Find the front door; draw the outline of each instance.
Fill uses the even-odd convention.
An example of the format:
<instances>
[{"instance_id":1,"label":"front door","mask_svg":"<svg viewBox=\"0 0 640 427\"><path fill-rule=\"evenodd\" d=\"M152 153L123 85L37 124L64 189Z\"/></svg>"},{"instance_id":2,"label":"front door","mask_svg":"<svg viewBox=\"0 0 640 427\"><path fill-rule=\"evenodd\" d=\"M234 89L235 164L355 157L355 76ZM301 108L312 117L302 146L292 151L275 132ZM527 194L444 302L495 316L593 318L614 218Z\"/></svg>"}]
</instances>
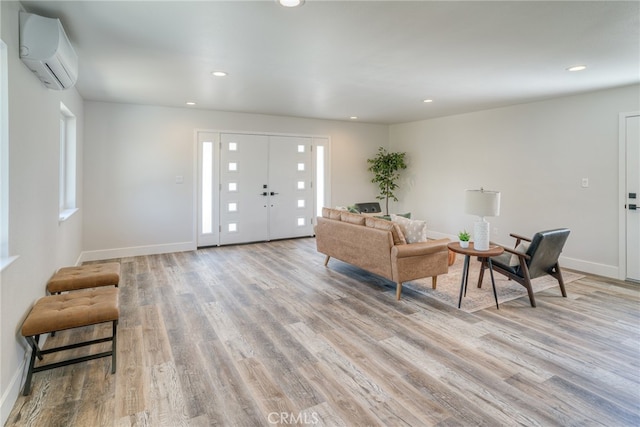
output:
<instances>
[{"instance_id":1,"label":"front door","mask_svg":"<svg viewBox=\"0 0 640 427\"><path fill-rule=\"evenodd\" d=\"M270 136L269 141L269 240L294 237L309 236L313 234L313 228L312 219L313 215L312 162L312 151L311 138L303 137L277 136Z\"/></svg>"},{"instance_id":2,"label":"front door","mask_svg":"<svg viewBox=\"0 0 640 427\"><path fill-rule=\"evenodd\" d=\"M269 190L268 174L269 160L269 137L265 135L239 134L222 134L221 135L220 174L220 245L268 240Z\"/></svg>"},{"instance_id":3,"label":"front door","mask_svg":"<svg viewBox=\"0 0 640 427\"><path fill-rule=\"evenodd\" d=\"M323 206L326 195L328 139L298 136L207 132L198 132L198 243L198 247L232 244L307 236L313 235L313 219L316 213L316 202ZM320 180L322 185L314 187L314 180Z\"/></svg>"},{"instance_id":4,"label":"front door","mask_svg":"<svg viewBox=\"0 0 640 427\"><path fill-rule=\"evenodd\" d=\"M626 133L625 137L626 143L626 206L625 220L626 222L626 279L640 282L640 115L631 115L626 118Z\"/></svg>"}]
</instances>

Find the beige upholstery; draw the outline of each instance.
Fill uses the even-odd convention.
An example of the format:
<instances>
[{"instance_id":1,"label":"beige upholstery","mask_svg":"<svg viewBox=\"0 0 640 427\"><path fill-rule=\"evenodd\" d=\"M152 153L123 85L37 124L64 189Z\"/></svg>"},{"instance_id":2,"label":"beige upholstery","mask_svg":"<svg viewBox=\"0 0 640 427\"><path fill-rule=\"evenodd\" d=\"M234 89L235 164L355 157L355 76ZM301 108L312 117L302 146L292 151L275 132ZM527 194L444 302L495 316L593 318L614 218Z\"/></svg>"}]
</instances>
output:
<instances>
[{"instance_id":1,"label":"beige upholstery","mask_svg":"<svg viewBox=\"0 0 640 427\"><path fill-rule=\"evenodd\" d=\"M353 216L358 214L338 215L334 209L323 208L323 216L317 218L316 233L317 251L327 255L325 263L332 257L356 266L396 282L397 286L396 297L400 299L403 282L432 276L432 287L436 287L437 275L446 274L451 261L447 247L448 239L408 244L399 243L398 232L392 222L381 220L385 223L368 220L362 226ZM348 221L340 221L343 216Z\"/></svg>"},{"instance_id":2,"label":"beige upholstery","mask_svg":"<svg viewBox=\"0 0 640 427\"><path fill-rule=\"evenodd\" d=\"M65 267L58 270L51 278L47 284L47 291L52 294L68 291L82 289L106 286L118 286L120 275L120 264L115 262L110 263L92 264L74 267Z\"/></svg>"},{"instance_id":3,"label":"beige upholstery","mask_svg":"<svg viewBox=\"0 0 640 427\"><path fill-rule=\"evenodd\" d=\"M99 288L57 295L46 296L39 299L34 305L23 324L22 331L23 336L34 336L56 331L118 320L119 316L118 296L119 289L115 288Z\"/></svg>"}]
</instances>

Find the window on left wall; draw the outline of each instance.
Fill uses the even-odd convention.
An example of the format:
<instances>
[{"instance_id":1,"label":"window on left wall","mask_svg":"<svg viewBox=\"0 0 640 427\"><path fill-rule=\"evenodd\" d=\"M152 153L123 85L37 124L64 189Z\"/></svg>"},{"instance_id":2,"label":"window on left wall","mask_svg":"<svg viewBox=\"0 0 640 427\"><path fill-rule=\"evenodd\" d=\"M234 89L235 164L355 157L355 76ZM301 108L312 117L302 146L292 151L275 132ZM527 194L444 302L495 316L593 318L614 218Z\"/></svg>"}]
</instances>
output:
<instances>
[{"instance_id":1,"label":"window on left wall","mask_svg":"<svg viewBox=\"0 0 640 427\"><path fill-rule=\"evenodd\" d=\"M78 210L76 204L76 120L75 115L62 103L60 103L60 150L59 173L59 221L61 222L66 220Z\"/></svg>"},{"instance_id":2,"label":"window on left wall","mask_svg":"<svg viewBox=\"0 0 640 427\"><path fill-rule=\"evenodd\" d=\"M8 98L7 45L0 39L0 271L12 263L18 256L11 256L9 245L9 185L8 181L9 177L9 164L8 157L9 153L8 144Z\"/></svg>"}]
</instances>

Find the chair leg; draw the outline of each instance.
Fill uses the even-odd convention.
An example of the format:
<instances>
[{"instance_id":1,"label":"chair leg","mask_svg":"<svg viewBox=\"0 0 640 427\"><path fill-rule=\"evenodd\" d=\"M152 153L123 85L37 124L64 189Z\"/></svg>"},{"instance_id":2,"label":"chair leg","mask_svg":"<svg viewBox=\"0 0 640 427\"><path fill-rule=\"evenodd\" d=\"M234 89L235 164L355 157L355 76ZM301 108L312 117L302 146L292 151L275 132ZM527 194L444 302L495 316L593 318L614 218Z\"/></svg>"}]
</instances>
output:
<instances>
[{"instance_id":1,"label":"chair leg","mask_svg":"<svg viewBox=\"0 0 640 427\"><path fill-rule=\"evenodd\" d=\"M434 289L435 290L437 286L437 276L432 276L432 289Z\"/></svg>"},{"instance_id":2,"label":"chair leg","mask_svg":"<svg viewBox=\"0 0 640 427\"><path fill-rule=\"evenodd\" d=\"M523 274L523 279L521 283L527 290L530 301L532 307L536 307L536 304L529 273L528 268L525 263L523 259L521 259L521 266Z\"/></svg>"},{"instance_id":3,"label":"chair leg","mask_svg":"<svg viewBox=\"0 0 640 427\"><path fill-rule=\"evenodd\" d=\"M327 255L324 262L324 266L327 266L330 259L330 257L331 256Z\"/></svg>"},{"instance_id":4,"label":"chair leg","mask_svg":"<svg viewBox=\"0 0 640 427\"><path fill-rule=\"evenodd\" d=\"M563 297L567 297L567 295L560 267L558 263L556 263L556 264L550 273L552 276L558 280L561 291Z\"/></svg>"},{"instance_id":5,"label":"chair leg","mask_svg":"<svg viewBox=\"0 0 640 427\"><path fill-rule=\"evenodd\" d=\"M482 258L477 287L480 288L481 288L483 280L484 275L484 271L487 266L487 260L486 258Z\"/></svg>"}]
</instances>

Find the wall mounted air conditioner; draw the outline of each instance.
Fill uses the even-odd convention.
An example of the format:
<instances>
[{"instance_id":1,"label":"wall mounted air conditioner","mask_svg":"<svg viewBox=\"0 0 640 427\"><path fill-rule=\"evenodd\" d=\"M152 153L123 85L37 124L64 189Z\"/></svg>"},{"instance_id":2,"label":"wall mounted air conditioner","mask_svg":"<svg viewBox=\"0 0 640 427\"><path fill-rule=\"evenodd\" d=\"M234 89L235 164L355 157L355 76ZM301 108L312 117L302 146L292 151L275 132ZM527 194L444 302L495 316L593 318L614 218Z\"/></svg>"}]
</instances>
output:
<instances>
[{"instance_id":1,"label":"wall mounted air conditioner","mask_svg":"<svg viewBox=\"0 0 640 427\"><path fill-rule=\"evenodd\" d=\"M50 89L61 90L67 89L73 86L77 81L78 58L71 44L68 39L59 19L48 18L20 11L20 57L30 70Z\"/></svg>"}]
</instances>

